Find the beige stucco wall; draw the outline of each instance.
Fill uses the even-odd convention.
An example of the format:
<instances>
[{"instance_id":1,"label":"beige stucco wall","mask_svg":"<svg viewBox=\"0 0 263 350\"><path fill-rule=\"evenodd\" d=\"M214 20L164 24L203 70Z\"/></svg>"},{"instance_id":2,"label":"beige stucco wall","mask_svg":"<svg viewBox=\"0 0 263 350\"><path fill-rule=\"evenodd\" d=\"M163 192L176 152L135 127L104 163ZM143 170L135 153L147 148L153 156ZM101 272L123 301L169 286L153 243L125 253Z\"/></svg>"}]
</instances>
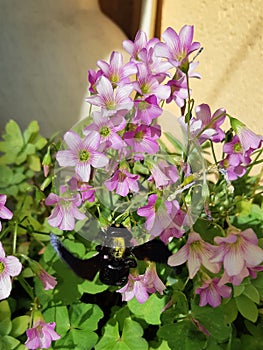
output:
<instances>
[{"instance_id":1,"label":"beige stucco wall","mask_svg":"<svg viewBox=\"0 0 263 350\"><path fill-rule=\"evenodd\" d=\"M205 102L214 110L220 107L225 107L230 114L237 117L258 133L263 134L263 90L262 86L263 74L263 52L262 48L263 14L263 0L258 0L164 0L162 23L162 32L170 25L177 31L185 24L193 24L195 28L194 40L200 42L204 49L199 59L200 63L198 71L202 76L202 80L192 79L191 85L193 89L194 97L197 104ZM175 107L168 107L178 114L179 110Z\"/></svg>"},{"instance_id":2,"label":"beige stucco wall","mask_svg":"<svg viewBox=\"0 0 263 350\"><path fill-rule=\"evenodd\" d=\"M98 59L107 59L112 50L122 50L122 42L126 37L119 27L115 24L101 12L97 0L0 0L0 137L4 130L4 126L11 117L18 122L23 130L33 118L38 120L41 132L47 137L58 131L62 133L70 128L82 117L87 115L86 109L88 104L84 102L86 94L88 68L96 69L96 63Z\"/></svg>"}]
</instances>

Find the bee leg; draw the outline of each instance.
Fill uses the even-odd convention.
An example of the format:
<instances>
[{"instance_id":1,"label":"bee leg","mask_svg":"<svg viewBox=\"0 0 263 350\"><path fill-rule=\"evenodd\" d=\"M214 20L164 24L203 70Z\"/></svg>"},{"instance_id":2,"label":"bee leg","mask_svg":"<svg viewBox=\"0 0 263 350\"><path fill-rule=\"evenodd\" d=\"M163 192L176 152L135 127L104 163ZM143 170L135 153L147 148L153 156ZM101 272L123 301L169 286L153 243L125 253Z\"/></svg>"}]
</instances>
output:
<instances>
[{"instance_id":1,"label":"bee leg","mask_svg":"<svg viewBox=\"0 0 263 350\"><path fill-rule=\"evenodd\" d=\"M125 258L125 263L129 268L133 268L137 267L137 263L135 259L131 258L127 258L126 260Z\"/></svg>"}]
</instances>

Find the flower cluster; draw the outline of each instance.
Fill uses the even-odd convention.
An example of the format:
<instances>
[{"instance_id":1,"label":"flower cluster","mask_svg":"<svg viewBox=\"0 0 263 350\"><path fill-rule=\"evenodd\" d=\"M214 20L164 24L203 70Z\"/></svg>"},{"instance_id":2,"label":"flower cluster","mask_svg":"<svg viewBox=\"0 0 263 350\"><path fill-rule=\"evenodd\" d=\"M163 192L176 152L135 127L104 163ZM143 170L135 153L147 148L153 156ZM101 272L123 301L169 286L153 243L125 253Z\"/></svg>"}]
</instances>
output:
<instances>
[{"instance_id":1,"label":"flower cluster","mask_svg":"<svg viewBox=\"0 0 263 350\"><path fill-rule=\"evenodd\" d=\"M46 205L57 204L48 220L51 226L58 227L63 230L74 230L74 218L79 220L84 219L86 212L85 207L86 203L97 208L97 220L110 226L116 223L128 225L129 229L139 226L147 235L133 235L133 242L158 238L168 245L174 239L186 239L186 244L168 259L169 266L177 266L187 262L190 280L203 269L212 273L215 277L208 277L197 291L201 296L201 305L206 305L204 293L209 293L215 297L207 297L206 301L213 306L218 306L221 296L225 297L230 295L226 283L240 284L246 276L251 275L262 261L262 252L255 239L250 239L247 233L228 234L226 238L215 237L215 246L202 239L199 233L193 231L193 225L197 217L193 216L195 202L193 193L203 186L201 179L203 168L195 169L195 161L191 163L193 148L199 151L206 142L222 144L222 150L225 157L220 162L215 159L218 174L222 174L227 184L245 174L247 165L251 163L251 154L261 146L262 137L256 135L233 117L229 116L224 108L219 108L213 113L208 105L203 103L195 107L195 116L193 116L193 106L189 78L200 78L199 74L192 71L199 64L189 57L192 53L200 49L200 44L193 41L193 26L185 25L178 34L170 27L162 34L163 42L156 38L148 40L144 32L138 31L134 41L126 40L123 44L124 49L130 54L130 61L124 64L122 53L113 52L108 62L101 60L97 62L98 71L90 70L88 75L90 96L85 99L94 108L88 119L78 131L69 131L64 135L65 149L59 151L56 156L58 164L61 168L73 167L74 175L66 177L61 196L52 194L46 199ZM164 103L171 103L173 100L183 113L178 120L187 140L186 145L182 145L183 152L181 160L176 161L174 155L163 149L160 142L162 128L158 123L162 116ZM147 277L149 273L147 269L142 276L136 271L129 275L129 281L119 292L123 293L123 300L130 300L134 295L140 303L148 299ZM247 238L247 245L252 244L256 254L251 260L245 258L246 254L241 241ZM115 204L115 208L108 202L101 203L100 188L111 197L110 202ZM232 127L231 132L225 132L221 127L228 116ZM125 202L130 214L127 221L127 211L120 209ZM231 264L239 267L232 272ZM222 278L217 277L222 270ZM164 288L155 288L160 292ZM222 262L225 255L229 257Z\"/></svg>"},{"instance_id":2,"label":"flower cluster","mask_svg":"<svg viewBox=\"0 0 263 350\"><path fill-rule=\"evenodd\" d=\"M212 245L204 241L199 234L195 232L191 232L188 237L187 243L177 252L171 256L168 260L169 265L173 266L177 266L187 262L189 273L189 278L194 278L198 271L202 271L203 268L217 275L223 266L223 273L221 278L216 277L212 278L205 276L202 286L196 289L196 294L200 294L200 305L204 307L207 303L214 307L218 306L221 302L220 296L227 298L231 296L231 288L224 284L229 283L236 285L240 285L245 277L250 276L256 279L256 272L263 270L263 266L259 266L263 261L263 251L258 245L258 240L256 234L251 228L244 231L240 231L231 229L226 237L215 237L214 240L217 245Z\"/></svg>"},{"instance_id":3,"label":"flower cluster","mask_svg":"<svg viewBox=\"0 0 263 350\"><path fill-rule=\"evenodd\" d=\"M50 225L65 230L73 230L74 219L69 220L69 216L79 219L81 215L77 208L82 204L78 201L73 201L72 190L81 195L83 203L92 201L96 203L98 191L96 187L96 174L103 174L103 179L98 180L100 185L113 196L119 196L121 202L126 201L131 202L131 198L141 197L148 193L153 193L141 208L136 207L137 215L146 217L145 227L150 238L159 236L166 244L174 237L181 237L188 223L186 208L181 208L177 200L169 201L163 192L170 193L180 186L183 178L189 177L193 171L185 164L174 164L160 149L161 126L156 122L163 112L162 104L174 101L181 107L185 105L191 91L187 87L188 73L195 64L189 60L189 55L200 47L199 43L193 42L193 26L184 26L178 35L172 28L168 28L163 35L164 43L156 38L148 40L144 32L139 31L133 41L125 40L122 47L131 55L130 61L124 64L122 53L112 52L109 62L98 61L98 71L89 70L90 95L85 101L96 107L80 132L70 131L65 134L64 139L66 148L58 152L56 158L59 166L63 168L70 167L74 168L74 176L66 179L66 185L72 198L71 204L66 192L53 199L54 195L50 194L46 201L47 205L57 204L49 220ZM219 126L225 116L220 116L220 120L214 122L204 121L211 129ZM116 216L111 218L108 224L113 224L120 212L115 208ZM83 196L85 186L92 196ZM152 213L146 209L152 207ZM192 78L197 76L191 73ZM71 187L74 181L75 188ZM131 227L135 224L130 222Z\"/></svg>"},{"instance_id":4,"label":"flower cluster","mask_svg":"<svg viewBox=\"0 0 263 350\"><path fill-rule=\"evenodd\" d=\"M158 292L162 295L165 288L166 288L156 272L156 268L154 263L150 263L144 274L138 275L129 274L128 279L128 283L122 288L116 291L119 293L122 293L122 301L128 301L135 297L139 303L143 303L147 301L149 297L149 294L153 293Z\"/></svg>"},{"instance_id":5,"label":"flower cluster","mask_svg":"<svg viewBox=\"0 0 263 350\"><path fill-rule=\"evenodd\" d=\"M231 117L230 119L231 125L235 133L231 141L224 143L223 150L226 156L220 163L220 164L226 172L227 178L231 181L243 176L246 172L246 168L252 162L250 155L256 150L260 148L263 141L263 137L256 134L250 130L242 123L235 118Z\"/></svg>"},{"instance_id":6,"label":"flower cluster","mask_svg":"<svg viewBox=\"0 0 263 350\"><path fill-rule=\"evenodd\" d=\"M6 299L10 296L12 289L12 282L13 278L20 275L23 267L21 263L17 257L12 255L6 256L6 254L2 243L0 241L0 300ZM29 349L49 348L52 340L57 340L61 337L54 331L56 325L55 322L47 323L42 319L34 323L34 327L26 331L28 338L25 344L25 346ZM21 254L29 263L29 265L33 272L37 275L45 290L53 289L57 283L56 278L46 272L44 268L37 262ZM13 214L5 205L8 196L0 194L0 215L1 219L12 220ZM0 232L2 228L0 221Z\"/></svg>"},{"instance_id":7,"label":"flower cluster","mask_svg":"<svg viewBox=\"0 0 263 350\"><path fill-rule=\"evenodd\" d=\"M190 79L201 78L195 70L198 65L196 59L202 51L200 43L193 41L194 27L186 24L178 33L171 28L166 29L161 38L148 39L144 31L139 31L133 41L125 40L122 47L131 55L127 63L120 52L112 52L108 61L97 61L97 70L88 71L89 93L85 101L90 105L90 114L65 134L63 141L45 140L38 132L37 125L33 122L23 134L14 120L8 123L0 150L0 174L5 174L4 180L0 177L0 284L0 316L4 315L0 337L0 343L10 342L12 348L20 347L22 341L28 349L50 348L53 340L58 348L103 348L112 338L112 344L121 338L131 347L130 341L144 328L147 337L147 324L161 326L154 336L154 342L177 348L182 335L192 344L192 334L198 334L196 348L235 346L240 343L245 349L248 334L260 334L261 324L256 325L263 296L262 195L259 175L251 175L252 166L261 164L263 138L250 130L221 107L214 110L206 103L195 105ZM162 122L166 104L175 103L180 113L173 117L174 128L168 132L163 131ZM232 344L241 316L249 321L245 337ZM60 257L80 276L90 280L86 283L69 273ZM214 147L215 142L222 154L220 160ZM49 244L51 231L53 237L62 236ZM216 316L225 311L224 307L230 308L222 318ZM105 323L105 329L96 331L97 326ZM164 317L157 316L155 310L162 310ZM112 278L114 286L107 286ZM145 308L147 316L140 311ZM64 245L59 242L65 237ZM203 310L204 305L212 306Z\"/></svg>"}]
</instances>

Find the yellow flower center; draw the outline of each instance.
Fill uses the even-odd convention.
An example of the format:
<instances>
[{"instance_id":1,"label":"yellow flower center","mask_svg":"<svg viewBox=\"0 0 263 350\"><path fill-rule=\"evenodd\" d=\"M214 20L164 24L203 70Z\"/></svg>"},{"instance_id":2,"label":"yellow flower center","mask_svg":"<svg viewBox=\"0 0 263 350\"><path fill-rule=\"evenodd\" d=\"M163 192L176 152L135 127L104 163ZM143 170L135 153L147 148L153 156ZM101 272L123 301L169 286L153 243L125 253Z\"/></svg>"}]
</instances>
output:
<instances>
[{"instance_id":1,"label":"yellow flower center","mask_svg":"<svg viewBox=\"0 0 263 350\"><path fill-rule=\"evenodd\" d=\"M106 105L106 109L109 110L115 110L116 108L116 103L113 101L109 101L104 105Z\"/></svg>"},{"instance_id":2,"label":"yellow flower center","mask_svg":"<svg viewBox=\"0 0 263 350\"><path fill-rule=\"evenodd\" d=\"M147 109L148 103L144 101L140 101L142 102L139 102L138 107L140 111L145 110Z\"/></svg>"},{"instance_id":3,"label":"yellow flower center","mask_svg":"<svg viewBox=\"0 0 263 350\"><path fill-rule=\"evenodd\" d=\"M121 182L123 182L126 178L127 177L123 172L119 172L118 176L118 180Z\"/></svg>"},{"instance_id":4,"label":"yellow flower center","mask_svg":"<svg viewBox=\"0 0 263 350\"><path fill-rule=\"evenodd\" d=\"M101 128L100 131L100 135L104 137L107 137L110 133L110 131L109 127L105 126Z\"/></svg>"},{"instance_id":5,"label":"yellow flower center","mask_svg":"<svg viewBox=\"0 0 263 350\"><path fill-rule=\"evenodd\" d=\"M111 82L116 83L119 81L119 75L117 73L113 73L110 78L111 78Z\"/></svg>"},{"instance_id":6,"label":"yellow flower center","mask_svg":"<svg viewBox=\"0 0 263 350\"><path fill-rule=\"evenodd\" d=\"M135 135L134 138L137 139L135 140L139 142L143 140L144 134L142 131L138 131Z\"/></svg>"},{"instance_id":7,"label":"yellow flower center","mask_svg":"<svg viewBox=\"0 0 263 350\"><path fill-rule=\"evenodd\" d=\"M143 94L147 94L149 91L149 85L146 83L145 83L141 85L141 90Z\"/></svg>"},{"instance_id":8,"label":"yellow flower center","mask_svg":"<svg viewBox=\"0 0 263 350\"><path fill-rule=\"evenodd\" d=\"M5 266L3 262L1 260L0 262L0 274L2 274L4 272L5 268Z\"/></svg>"},{"instance_id":9,"label":"yellow flower center","mask_svg":"<svg viewBox=\"0 0 263 350\"><path fill-rule=\"evenodd\" d=\"M90 156L90 153L86 150L81 150L79 153L79 160L82 162L84 162L88 160Z\"/></svg>"},{"instance_id":10,"label":"yellow flower center","mask_svg":"<svg viewBox=\"0 0 263 350\"><path fill-rule=\"evenodd\" d=\"M202 248L202 242L200 240L196 240L198 241L193 241L195 242L191 243L191 249L195 251L196 252L200 251Z\"/></svg>"},{"instance_id":11,"label":"yellow flower center","mask_svg":"<svg viewBox=\"0 0 263 350\"><path fill-rule=\"evenodd\" d=\"M226 170L229 166L229 160L228 159L224 159L223 161L223 165Z\"/></svg>"},{"instance_id":12,"label":"yellow flower center","mask_svg":"<svg viewBox=\"0 0 263 350\"><path fill-rule=\"evenodd\" d=\"M242 147L240 143L238 143L234 145L234 150L237 154L238 153L242 152Z\"/></svg>"}]
</instances>

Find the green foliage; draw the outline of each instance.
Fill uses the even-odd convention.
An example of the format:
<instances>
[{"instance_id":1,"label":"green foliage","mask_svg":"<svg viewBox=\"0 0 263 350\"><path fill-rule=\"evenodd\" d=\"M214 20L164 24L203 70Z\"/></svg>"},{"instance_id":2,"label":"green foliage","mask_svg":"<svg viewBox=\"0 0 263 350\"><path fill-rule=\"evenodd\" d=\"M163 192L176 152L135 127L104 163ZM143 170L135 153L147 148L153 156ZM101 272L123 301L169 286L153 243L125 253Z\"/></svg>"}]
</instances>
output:
<instances>
[{"instance_id":1,"label":"green foliage","mask_svg":"<svg viewBox=\"0 0 263 350\"><path fill-rule=\"evenodd\" d=\"M136 322L129 318L125 318L124 325L121 334L120 333L118 322L114 321L109 321L107 325L105 326L104 333L101 339L95 347L95 350L145 350L149 349L146 340L142 338L143 330L139 323Z\"/></svg>"},{"instance_id":2,"label":"green foliage","mask_svg":"<svg viewBox=\"0 0 263 350\"><path fill-rule=\"evenodd\" d=\"M189 350L193 349L200 350L204 348L206 341L205 337L195 326L190 320L185 319L179 322L168 325L162 326L157 333L160 338L166 340L171 350Z\"/></svg>"},{"instance_id":3,"label":"green foliage","mask_svg":"<svg viewBox=\"0 0 263 350\"><path fill-rule=\"evenodd\" d=\"M39 134L39 127L37 121L32 121L23 134L18 125L15 121L12 120L7 123L3 137L3 141L0 142L0 154L2 153L0 160L0 192L15 196L20 192L26 191L29 186L27 180L34 176L36 172L41 172L41 150L47 145L47 140Z\"/></svg>"},{"instance_id":4,"label":"green foliage","mask_svg":"<svg viewBox=\"0 0 263 350\"><path fill-rule=\"evenodd\" d=\"M45 320L51 322L55 321L57 325L56 331L61 335L61 339L56 342L54 349L64 348L79 349L92 349L98 340L98 335L94 331L97 329L99 321L103 315L103 313L97 305L85 304L78 302L69 306L71 307L59 306L48 308L44 313Z\"/></svg>"},{"instance_id":5,"label":"green foliage","mask_svg":"<svg viewBox=\"0 0 263 350\"><path fill-rule=\"evenodd\" d=\"M199 307L200 297L195 295L195 289L201 286L202 276L212 276L203 266L193 280L189 280L187 263L174 269L157 263L157 272L167 287L162 296L158 293L151 294L146 302L142 304L134 298L127 302L121 301L121 295L115 291L117 287L110 287L101 283L97 274L93 281L84 280L76 276L57 255L49 242L49 235L51 231L61 237L62 242L72 253L81 258L89 258L96 254L95 243L89 242L75 231L64 232L49 225L46 218L50 215L50 208L45 205L45 200L54 185L52 169L55 163L54 155L61 143L41 137L36 121L31 123L23 133L15 121L10 121L7 125L0 146L0 194L8 194L7 206L15 213L9 222L2 221L3 228L0 237L7 255L16 255L23 264L23 270L19 277L15 277L12 282L12 293L9 299L0 302L0 349L25 350L26 330L32 327L32 310L40 311L45 322L56 322L56 330L61 338L53 342L50 349L103 350L200 350L256 350L262 348L263 335L263 271L255 272L255 278L247 276L239 286L232 286L232 295L215 308L209 306ZM263 205L260 193L259 176L246 176L234 183L231 190L224 179L220 174L217 180L209 183L210 192L207 201L207 208L210 212L212 219L203 211L192 227L207 243L214 244L214 237L224 237L230 223L240 229L253 228L259 239L259 246L263 247ZM42 283L31 265L32 261L39 263L49 274L56 277L57 283L54 289L45 290ZM167 132L166 137L171 147L163 145L163 149L175 160L183 146ZM169 245L170 252L175 253L186 243L186 234L182 238L174 239ZM150 175L148 167L139 162L132 165L136 174ZM98 219L103 227L107 226L109 213L106 207ZM51 174L46 179L41 168L42 164L51 167ZM130 218L127 213L123 213L120 221L129 222ZM96 204L90 203L88 209L95 213L97 209ZM144 271L146 263L138 263L138 272ZM141 223L143 219L134 213L133 219Z\"/></svg>"},{"instance_id":6,"label":"green foliage","mask_svg":"<svg viewBox=\"0 0 263 350\"><path fill-rule=\"evenodd\" d=\"M17 338L23 334L28 328L30 320L30 316L26 315L20 316L15 318L11 320L11 312L9 304L7 300L0 301L0 349L11 350L16 348L19 346L20 342Z\"/></svg>"},{"instance_id":7,"label":"green foliage","mask_svg":"<svg viewBox=\"0 0 263 350\"><path fill-rule=\"evenodd\" d=\"M161 323L160 318L161 313L163 308L165 305L165 299L163 298L158 298L157 294L152 294L149 298L145 303L141 304L134 298L130 301L128 302L128 306L131 312L136 315L136 317L140 318L146 321L147 323L148 324L157 325Z\"/></svg>"}]
</instances>

